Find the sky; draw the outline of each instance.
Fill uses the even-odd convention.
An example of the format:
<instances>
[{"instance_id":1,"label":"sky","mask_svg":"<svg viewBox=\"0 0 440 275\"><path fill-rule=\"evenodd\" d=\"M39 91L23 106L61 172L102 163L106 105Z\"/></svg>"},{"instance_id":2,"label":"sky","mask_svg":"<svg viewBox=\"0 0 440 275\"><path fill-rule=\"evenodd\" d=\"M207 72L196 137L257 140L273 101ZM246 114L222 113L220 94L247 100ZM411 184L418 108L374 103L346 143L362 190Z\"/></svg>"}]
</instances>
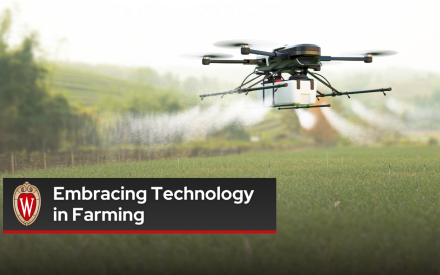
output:
<instances>
[{"instance_id":1,"label":"sky","mask_svg":"<svg viewBox=\"0 0 440 275\"><path fill-rule=\"evenodd\" d=\"M10 41L15 44L25 35L34 30L39 33L41 46L47 58L51 60L97 64L110 64L133 67L150 66L163 73L169 71L184 77L203 74L224 78L242 78L252 71L251 66L218 64L203 66L200 60L182 59L178 55L197 52L222 52L234 55L235 59L241 59L240 49L226 49L213 47L214 42L230 39L261 39L275 42L281 46L287 44L313 43L320 45L322 54L335 56L352 51L389 50L398 51L398 55L373 59L372 65L361 62L346 62L341 65L324 67L321 73L330 72L363 71L402 68L440 73L440 55L436 51L440 46L440 39L438 34L440 1L323 1L319 0L309 1L228 1L200 1L196 0L174 1L146 1L126 0L122 1L100 0L88 1L24 0L20 1L1 0L0 9L10 8L13 12L13 25Z\"/></svg>"}]
</instances>

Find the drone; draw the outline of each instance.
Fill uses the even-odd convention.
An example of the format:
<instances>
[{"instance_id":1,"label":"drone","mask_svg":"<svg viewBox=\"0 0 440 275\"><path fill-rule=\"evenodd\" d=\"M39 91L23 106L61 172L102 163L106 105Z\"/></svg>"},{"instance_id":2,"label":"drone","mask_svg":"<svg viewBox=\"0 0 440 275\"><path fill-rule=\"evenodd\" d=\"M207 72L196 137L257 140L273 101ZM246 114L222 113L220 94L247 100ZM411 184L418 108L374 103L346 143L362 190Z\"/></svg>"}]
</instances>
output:
<instances>
[{"instance_id":1,"label":"drone","mask_svg":"<svg viewBox=\"0 0 440 275\"><path fill-rule=\"evenodd\" d=\"M200 95L201 101L206 97L227 95L232 94L243 94L248 95L249 92L257 91L259 105L265 107L275 107L279 110L290 109L330 107L330 104L320 105L314 103L322 97L333 97L346 95L349 99L351 94L381 92L386 96L386 91L391 91L392 87L366 90L342 92L333 87L325 77L316 72L321 70L323 63L334 61L361 61L372 64L373 56L384 56L398 54L394 51L374 51L352 54L356 57L338 57L321 55L321 48L315 44L306 44L286 45L276 48L271 52L262 51L253 49L254 46L268 45L270 42L251 40L227 40L215 43L214 46L225 48L241 48L241 55L256 54L255 59L231 60L218 58L229 58L233 55L218 53L211 53L182 56L202 58L202 65L209 65L213 63L255 65L254 71L245 78L240 86L230 91ZM333 91L326 94L319 91L315 79ZM290 78L284 79L281 73L290 73ZM257 75L250 80L246 81L251 75ZM314 78L308 78L308 74Z\"/></svg>"}]
</instances>

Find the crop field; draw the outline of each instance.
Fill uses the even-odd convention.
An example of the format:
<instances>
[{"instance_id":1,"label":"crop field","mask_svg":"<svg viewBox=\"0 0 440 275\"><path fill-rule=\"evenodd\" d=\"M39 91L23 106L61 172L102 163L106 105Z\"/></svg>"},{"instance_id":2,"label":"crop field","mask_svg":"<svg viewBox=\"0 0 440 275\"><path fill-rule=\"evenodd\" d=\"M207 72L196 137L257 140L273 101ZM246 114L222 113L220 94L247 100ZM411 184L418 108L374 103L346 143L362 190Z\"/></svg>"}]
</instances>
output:
<instances>
[{"instance_id":1,"label":"crop field","mask_svg":"<svg viewBox=\"0 0 440 275\"><path fill-rule=\"evenodd\" d=\"M0 235L0 274L54 273L63 274L80 273L89 274L128 273L175 274L184 271L188 274L308 274L312 273L329 274L345 274L349 273L366 274L439 274L440 267L440 147L431 147L347 148L326 148L297 152L278 152L236 155L219 157L103 164L79 167L28 171L21 171L15 174L0 174L0 213L3 217L3 199L9 204L9 198L3 198L2 187L3 178L12 177L24 178L45 177L55 178L80 177L187 177L191 178L238 177L277 177L277 233L248 235L236 234L159 234L143 235L139 234L99 235Z\"/></svg>"},{"instance_id":2,"label":"crop field","mask_svg":"<svg viewBox=\"0 0 440 275\"><path fill-rule=\"evenodd\" d=\"M68 96L69 100L76 102L80 102L86 107L93 107L99 104L101 100L109 97L117 99L123 99L129 96L133 93L140 93L157 94L162 92L166 89L156 87L127 80L101 74L90 71L60 66L57 66L54 70L53 74L50 76L47 83L51 90L63 92Z\"/></svg>"},{"instance_id":3,"label":"crop field","mask_svg":"<svg viewBox=\"0 0 440 275\"><path fill-rule=\"evenodd\" d=\"M66 67L58 66L49 81L51 88L58 91L65 91L69 96L70 100L83 102L85 106L92 106L98 103L104 96L113 96L117 98L121 98L130 91L136 91L149 88L143 85L127 81L82 70L74 69Z\"/></svg>"}]
</instances>

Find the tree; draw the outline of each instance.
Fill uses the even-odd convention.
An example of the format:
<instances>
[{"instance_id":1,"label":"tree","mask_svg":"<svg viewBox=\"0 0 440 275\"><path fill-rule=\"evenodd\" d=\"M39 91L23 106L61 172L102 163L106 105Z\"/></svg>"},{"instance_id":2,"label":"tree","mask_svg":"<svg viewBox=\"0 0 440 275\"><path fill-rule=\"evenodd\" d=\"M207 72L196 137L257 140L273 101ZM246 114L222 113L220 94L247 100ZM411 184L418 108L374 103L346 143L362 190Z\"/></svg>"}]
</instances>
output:
<instances>
[{"instance_id":1,"label":"tree","mask_svg":"<svg viewBox=\"0 0 440 275\"><path fill-rule=\"evenodd\" d=\"M29 152L37 150L57 149L61 142L61 137L66 131L67 122L75 112L65 97L58 94L53 95L48 92L44 82L47 73L46 69L37 62L34 55L35 49L38 45L37 35L33 33L26 37L18 47L11 49L7 42L7 37L11 24L11 12L7 9L0 18L0 125L0 151L8 151L25 150Z\"/></svg>"}]
</instances>

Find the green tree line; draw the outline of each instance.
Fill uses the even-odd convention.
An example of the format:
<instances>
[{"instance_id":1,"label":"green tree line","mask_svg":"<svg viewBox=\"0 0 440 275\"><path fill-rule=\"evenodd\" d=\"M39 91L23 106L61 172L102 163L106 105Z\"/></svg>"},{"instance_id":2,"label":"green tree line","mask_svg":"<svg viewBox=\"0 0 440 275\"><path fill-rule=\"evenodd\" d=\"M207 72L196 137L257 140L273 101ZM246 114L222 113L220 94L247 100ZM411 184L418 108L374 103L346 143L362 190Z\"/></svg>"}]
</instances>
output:
<instances>
[{"instance_id":1,"label":"green tree line","mask_svg":"<svg viewBox=\"0 0 440 275\"><path fill-rule=\"evenodd\" d=\"M11 31L12 17L11 11L7 9L0 14L0 153L12 152L25 152L29 154L35 151L43 152L60 149L71 150L87 146L100 147L102 142L101 135L109 135L103 132L103 122L106 118L100 116L96 110L126 113L154 113L179 111L184 108L178 93L170 87L165 89L147 85L130 90L121 97L106 97L94 112L70 101L62 91L51 90L48 80L51 73L41 60L37 59L35 54L39 48L37 33L33 32L23 38L19 45L13 46L7 41ZM139 73L138 77L141 78L143 74ZM140 82L149 81L136 79Z\"/></svg>"},{"instance_id":2,"label":"green tree line","mask_svg":"<svg viewBox=\"0 0 440 275\"><path fill-rule=\"evenodd\" d=\"M47 70L36 60L34 52L38 46L38 41L36 33L32 33L24 38L18 46L14 47L9 45L7 39L10 32L12 19L10 10L5 10L0 17L0 152L10 152L27 150L25 152L53 150L58 149L64 142L72 147L76 146L85 138L83 129L75 126L79 121L93 123L93 116L70 104L66 97L60 94L49 93L44 81L47 75Z\"/></svg>"}]
</instances>

